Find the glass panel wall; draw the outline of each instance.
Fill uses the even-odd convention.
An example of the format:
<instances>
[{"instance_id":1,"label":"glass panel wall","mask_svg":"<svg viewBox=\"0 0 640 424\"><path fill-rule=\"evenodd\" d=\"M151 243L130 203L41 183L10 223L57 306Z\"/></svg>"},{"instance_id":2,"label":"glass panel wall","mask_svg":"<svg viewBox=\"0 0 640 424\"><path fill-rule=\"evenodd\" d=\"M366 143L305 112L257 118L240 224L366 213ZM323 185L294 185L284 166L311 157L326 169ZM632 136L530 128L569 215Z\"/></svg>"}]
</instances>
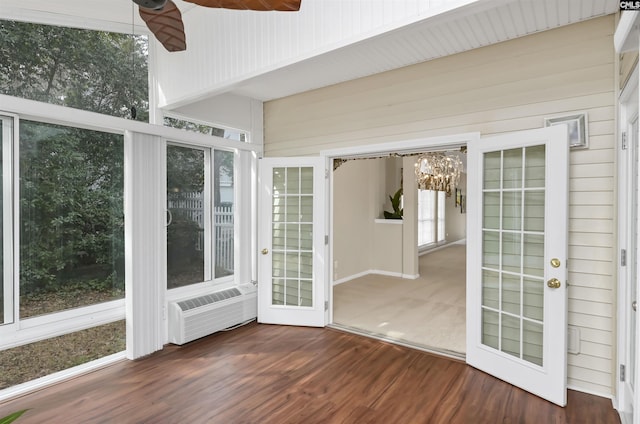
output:
<instances>
[{"instance_id":1,"label":"glass panel wall","mask_svg":"<svg viewBox=\"0 0 640 424\"><path fill-rule=\"evenodd\" d=\"M211 275L205 267L205 258L209 253L209 247L205 238L207 228L210 224L208 218L210 209L205 195L208 184L206 161L209 155L209 151L204 149L181 146L167 145L167 208L170 214L170 220L167 230L167 288L170 289L203 282L211 279Z\"/></svg>"},{"instance_id":2,"label":"glass panel wall","mask_svg":"<svg viewBox=\"0 0 640 424\"><path fill-rule=\"evenodd\" d=\"M182 145L167 145L167 208L170 214L167 232L167 267L168 273L167 288L171 289L209 281L234 275L234 245L235 241L234 220L234 152Z\"/></svg>"},{"instance_id":3,"label":"glass panel wall","mask_svg":"<svg viewBox=\"0 0 640 424\"><path fill-rule=\"evenodd\" d=\"M20 317L25 318L124 298L124 233L123 210L123 136L114 134L23 120L20 126L19 144L20 174Z\"/></svg>"}]
</instances>

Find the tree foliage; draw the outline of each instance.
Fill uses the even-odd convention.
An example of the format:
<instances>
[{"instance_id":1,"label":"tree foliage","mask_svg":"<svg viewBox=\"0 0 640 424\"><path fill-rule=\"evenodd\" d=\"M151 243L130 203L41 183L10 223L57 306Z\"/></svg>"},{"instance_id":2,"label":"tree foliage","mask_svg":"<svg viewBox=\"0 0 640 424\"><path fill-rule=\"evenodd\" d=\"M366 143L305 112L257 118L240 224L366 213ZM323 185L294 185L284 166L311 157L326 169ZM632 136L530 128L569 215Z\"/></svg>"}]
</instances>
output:
<instances>
[{"instance_id":1,"label":"tree foliage","mask_svg":"<svg viewBox=\"0 0 640 424\"><path fill-rule=\"evenodd\" d=\"M65 285L83 284L92 288L124 288L123 167L123 138L119 135L27 121L22 121L20 128L20 227L21 285L23 294L41 291L54 291ZM145 37L0 20L0 92L17 97L82 109L114 116L129 117L130 106L136 106L139 120L148 120L148 82L146 41Z\"/></svg>"},{"instance_id":2,"label":"tree foliage","mask_svg":"<svg viewBox=\"0 0 640 424\"><path fill-rule=\"evenodd\" d=\"M60 286L80 281L90 282L99 289L123 287L124 269L123 186L123 146L122 137L117 135L66 127L23 121L21 126L20 145L20 165L21 187L20 199L21 227L20 249L21 257L21 287L28 292L54 290Z\"/></svg>"},{"instance_id":3,"label":"tree foliage","mask_svg":"<svg viewBox=\"0 0 640 424\"><path fill-rule=\"evenodd\" d=\"M114 116L128 117L131 106L136 106L139 120L148 120L148 97L147 42L146 37L123 34L0 20L0 92L13 96L76 108Z\"/></svg>"}]
</instances>

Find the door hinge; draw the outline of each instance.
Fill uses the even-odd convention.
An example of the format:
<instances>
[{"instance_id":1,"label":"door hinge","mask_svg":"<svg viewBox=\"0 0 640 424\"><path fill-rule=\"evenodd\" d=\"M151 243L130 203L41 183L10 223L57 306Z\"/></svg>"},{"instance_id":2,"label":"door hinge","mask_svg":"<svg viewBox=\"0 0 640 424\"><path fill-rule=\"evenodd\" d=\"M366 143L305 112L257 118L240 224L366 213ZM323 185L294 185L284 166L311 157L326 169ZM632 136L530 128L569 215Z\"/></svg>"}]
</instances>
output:
<instances>
[{"instance_id":1,"label":"door hinge","mask_svg":"<svg viewBox=\"0 0 640 424\"><path fill-rule=\"evenodd\" d=\"M325 179L328 179L329 177L329 169L325 169Z\"/></svg>"},{"instance_id":2,"label":"door hinge","mask_svg":"<svg viewBox=\"0 0 640 424\"><path fill-rule=\"evenodd\" d=\"M329 243L329 235L325 235L324 242L325 245L328 245Z\"/></svg>"},{"instance_id":3,"label":"door hinge","mask_svg":"<svg viewBox=\"0 0 640 424\"><path fill-rule=\"evenodd\" d=\"M329 303L330 302L326 301L324 303L324 311L328 311Z\"/></svg>"},{"instance_id":4,"label":"door hinge","mask_svg":"<svg viewBox=\"0 0 640 424\"><path fill-rule=\"evenodd\" d=\"M626 256L626 249L621 249L620 258L620 262L622 267L626 266L627 259Z\"/></svg>"},{"instance_id":5,"label":"door hinge","mask_svg":"<svg viewBox=\"0 0 640 424\"><path fill-rule=\"evenodd\" d=\"M627 148L627 134L626 132L622 132L621 136L622 144L622 150L626 150Z\"/></svg>"},{"instance_id":6,"label":"door hinge","mask_svg":"<svg viewBox=\"0 0 640 424\"><path fill-rule=\"evenodd\" d=\"M620 381L623 382L625 381L625 365L621 364L620 367Z\"/></svg>"}]
</instances>

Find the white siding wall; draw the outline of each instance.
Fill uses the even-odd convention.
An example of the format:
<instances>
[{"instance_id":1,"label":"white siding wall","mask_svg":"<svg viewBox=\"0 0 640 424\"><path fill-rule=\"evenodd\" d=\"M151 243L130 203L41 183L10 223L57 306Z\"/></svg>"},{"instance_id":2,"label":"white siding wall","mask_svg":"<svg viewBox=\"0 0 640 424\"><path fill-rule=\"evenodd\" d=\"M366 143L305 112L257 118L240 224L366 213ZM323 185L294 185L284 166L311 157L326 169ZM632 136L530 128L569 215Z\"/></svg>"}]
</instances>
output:
<instances>
[{"instance_id":1,"label":"white siding wall","mask_svg":"<svg viewBox=\"0 0 640 424\"><path fill-rule=\"evenodd\" d=\"M579 328L582 336L581 354L569 356L569 386L605 395L613 393L615 371L615 216L615 57L613 46L614 17L608 16L377 75L265 103L265 156L314 155L325 149L423 137L477 131L485 135L542 127L543 117L587 110L589 118L590 149L571 152L570 180L569 267L569 324Z\"/></svg>"}]
</instances>

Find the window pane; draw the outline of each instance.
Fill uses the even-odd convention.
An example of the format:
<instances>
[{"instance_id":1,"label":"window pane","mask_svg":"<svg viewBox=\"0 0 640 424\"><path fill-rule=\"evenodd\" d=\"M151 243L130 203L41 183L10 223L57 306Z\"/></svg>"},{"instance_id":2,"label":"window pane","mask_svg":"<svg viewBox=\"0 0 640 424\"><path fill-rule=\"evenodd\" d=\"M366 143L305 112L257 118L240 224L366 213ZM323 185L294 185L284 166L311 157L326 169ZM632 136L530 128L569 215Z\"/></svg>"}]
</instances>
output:
<instances>
[{"instance_id":1,"label":"window pane","mask_svg":"<svg viewBox=\"0 0 640 424\"><path fill-rule=\"evenodd\" d=\"M421 246L436 242L436 191L430 190L418 190L418 246Z\"/></svg>"},{"instance_id":2,"label":"window pane","mask_svg":"<svg viewBox=\"0 0 640 424\"><path fill-rule=\"evenodd\" d=\"M214 165L213 180L214 188L214 215L215 235L214 239L215 247L215 278L233 275L234 271L234 183L233 179L234 161L234 156L233 152L221 151L216 150L214 153Z\"/></svg>"},{"instance_id":3,"label":"window pane","mask_svg":"<svg viewBox=\"0 0 640 424\"><path fill-rule=\"evenodd\" d=\"M171 289L205 281L205 231L206 203L204 198L205 182L205 152L200 149L168 145L167 150L167 208L171 215L171 222L167 229L167 288Z\"/></svg>"},{"instance_id":4,"label":"window pane","mask_svg":"<svg viewBox=\"0 0 640 424\"><path fill-rule=\"evenodd\" d=\"M20 313L23 318L93 304L124 297L123 172L123 136L119 135L21 120L20 145L20 270Z\"/></svg>"},{"instance_id":5,"label":"window pane","mask_svg":"<svg viewBox=\"0 0 640 424\"><path fill-rule=\"evenodd\" d=\"M135 106L137 120L148 121L148 47L147 36L125 34L12 21L0 20L0 93L33 100L76 108L114 116L131 117L130 107Z\"/></svg>"},{"instance_id":6,"label":"window pane","mask_svg":"<svg viewBox=\"0 0 640 424\"><path fill-rule=\"evenodd\" d=\"M438 206L437 211L437 242L445 241L445 197L446 193L443 191L437 191L437 202Z\"/></svg>"}]
</instances>

